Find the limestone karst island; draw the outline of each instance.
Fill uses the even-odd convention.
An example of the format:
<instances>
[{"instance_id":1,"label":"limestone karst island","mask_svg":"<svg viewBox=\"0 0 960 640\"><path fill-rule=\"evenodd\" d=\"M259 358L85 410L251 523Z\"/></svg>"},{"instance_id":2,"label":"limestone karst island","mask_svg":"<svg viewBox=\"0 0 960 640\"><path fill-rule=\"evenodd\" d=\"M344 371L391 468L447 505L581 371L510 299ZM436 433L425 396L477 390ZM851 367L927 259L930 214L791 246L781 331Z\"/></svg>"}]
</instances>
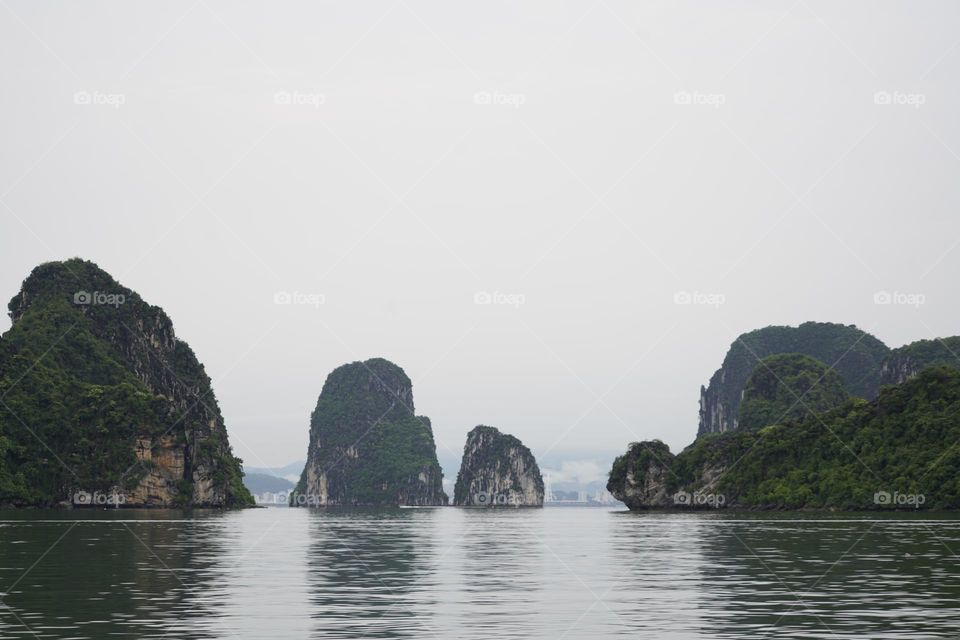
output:
<instances>
[{"instance_id":1,"label":"limestone karst island","mask_svg":"<svg viewBox=\"0 0 960 640\"><path fill-rule=\"evenodd\" d=\"M873 336L853 326L809 322L796 327L769 327L741 335L733 342L721 366L701 393L700 428L697 440L675 455L660 440L632 443L627 452L614 461L607 488L631 509L717 508L770 509L873 510L897 507L896 496L910 496L898 506L950 510L960 509L960 461L949 456L951 444L960 440L960 404L959 337L923 340L892 350Z\"/></svg>"},{"instance_id":2,"label":"limestone karst island","mask_svg":"<svg viewBox=\"0 0 960 640\"><path fill-rule=\"evenodd\" d=\"M873 468L895 475L900 492L923 491L925 509L960 508L957 461L950 460L928 469L925 461L960 438L960 374L956 367L960 338L924 340L893 349L854 326L809 322L796 327L768 327L738 336L700 396L699 438L677 455L659 440L633 443L612 465L607 486L630 510L715 508L867 510L888 507L877 503ZM242 507L254 504L243 482L242 462L234 456L209 376L188 345L176 337L170 317L89 261L73 259L37 266L8 305L13 324L0 341L0 392L9 410L0 415L0 502L7 506ZM326 377L310 419L306 462L288 504L297 507L395 507L400 506L543 507L546 486L533 452L515 436L481 424L467 433L451 497L446 494L431 420L416 413L412 382L400 366L379 357L338 367Z\"/></svg>"}]
</instances>

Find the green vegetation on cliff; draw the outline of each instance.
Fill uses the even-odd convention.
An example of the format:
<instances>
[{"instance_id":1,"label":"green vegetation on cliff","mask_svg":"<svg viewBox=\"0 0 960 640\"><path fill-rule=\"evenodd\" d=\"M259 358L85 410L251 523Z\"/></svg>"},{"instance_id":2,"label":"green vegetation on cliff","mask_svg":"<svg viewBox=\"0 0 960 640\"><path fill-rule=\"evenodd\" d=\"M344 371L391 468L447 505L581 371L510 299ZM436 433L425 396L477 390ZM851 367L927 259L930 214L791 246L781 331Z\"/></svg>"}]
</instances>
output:
<instances>
[{"instance_id":1,"label":"green vegetation on cliff","mask_svg":"<svg viewBox=\"0 0 960 640\"><path fill-rule=\"evenodd\" d=\"M149 305L92 263L76 259L40 265L32 272L9 305L13 326L0 339L0 505L52 505L69 499L75 491L134 490L156 462L138 461L135 451L138 438L156 439L166 435L187 452L185 475L177 488L181 505L193 504L194 474L212 482L216 506L241 506L253 501L242 484L241 462L232 456L208 377L188 346L174 337L171 322L159 308Z\"/></svg>"},{"instance_id":2,"label":"green vegetation on cliff","mask_svg":"<svg viewBox=\"0 0 960 640\"><path fill-rule=\"evenodd\" d=\"M400 367L381 358L339 366L328 376L311 417L310 442L307 462L290 503L321 506L358 505L381 506L446 504L448 498L442 489L442 473L438 462L431 424L428 418L414 415L412 383Z\"/></svg>"},{"instance_id":3,"label":"green vegetation on cliff","mask_svg":"<svg viewBox=\"0 0 960 640\"><path fill-rule=\"evenodd\" d=\"M850 397L839 374L819 361L801 354L779 354L763 359L755 368L745 386L740 406L739 428L748 430L800 419L841 405Z\"/></svg>"},{"instance_id":4,"label":"green vegetation on cliff","mask_svg":"<svg viewBox=\"0 0 960 640\"><path fill-rule=\"evenodd\" d=\"M731 345L719 370L711 377L708 387L701 389L700 425L698 435L725 432L738 427L741 398L746 382L760 360L772 355L787 353L797 353L809 356L832 368L840 375L849 394L868 399L875 397L879 386L881 363L890 351L880 340L854 326L829 323L806 322L797 327L772 326L742 334Z\"/></svg>"},{"instance_id":5,"label":"green vegetation on cliff","mask_svg":"<svg viewBox=\"0 0 960 640\"><path fill-rule=\"evenodd\" d=\"M628 452L614 461L607 488L632 508L669 507L673 502L663 498L679 491L723 494L726 506L768 509L867 509L905 505L896 503L897 496L922 496L922 506L933 509L960 509L960 387L960 371L949 367L932 367L902 385L883 388L875 401L852 399L836 409L798 421L749 431L738 431L702 437L674 458L667 449L651 455L651 443L634 443ZM657 477L663 477L661 491L639 491L636 478ZM655 501L645 498L652 495L662 496Z\"/></svg>"},{"instance_id":6,"label":"green vegetation on cliff","mask_svg":"<svg viewBox=\"0 0 960 640\"><path fill-rule=\"evenodd\" d=\"M627 453L615 459L608 477L607 490L631 509L644 508L665 508L673 505L672 497L680 488L682 480L674 470L677 465L676 458L667 445L660 440L630 443Z\"/></svg>"}]
</instances>

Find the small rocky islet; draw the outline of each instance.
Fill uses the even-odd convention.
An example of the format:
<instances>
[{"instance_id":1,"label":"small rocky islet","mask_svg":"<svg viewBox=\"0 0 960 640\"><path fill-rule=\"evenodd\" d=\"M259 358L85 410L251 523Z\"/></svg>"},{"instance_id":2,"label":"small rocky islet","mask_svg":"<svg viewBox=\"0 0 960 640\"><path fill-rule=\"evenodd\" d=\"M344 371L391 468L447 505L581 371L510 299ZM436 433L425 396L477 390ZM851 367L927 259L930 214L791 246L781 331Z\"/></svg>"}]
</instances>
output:
<instances>
[{"instance_id":1,"label":"small rocky islet","mask_svg":"<svg viewBox=\"0 0 960 640\"><path fill-rule=\"evenodd\" d=\"M473 507L542 507L544 502L544 483L540 470L532 453L520 440L493 427L480 425L469 432L454 492L454 505Z\"/></svg>"},{"instance_id":2,"label":"small rocky islet","mask_svg":"<svg viewBox=\"0 0 960 640\"><path fill-rule=\"evenodd\" d=\"M442 487L442 474L429 418L415 414L412 381L399 366L382 358L342 365L329 374L312 415L307 460L299 482L290 499L290 506L338 507L439 506L448 504L449 499ZM472 430L468 436L454 498L454 505L488 507L513 506L543 506L544 483L533 455L519 440L490 427L481 426Z\"/></svg>"}]
</instances>

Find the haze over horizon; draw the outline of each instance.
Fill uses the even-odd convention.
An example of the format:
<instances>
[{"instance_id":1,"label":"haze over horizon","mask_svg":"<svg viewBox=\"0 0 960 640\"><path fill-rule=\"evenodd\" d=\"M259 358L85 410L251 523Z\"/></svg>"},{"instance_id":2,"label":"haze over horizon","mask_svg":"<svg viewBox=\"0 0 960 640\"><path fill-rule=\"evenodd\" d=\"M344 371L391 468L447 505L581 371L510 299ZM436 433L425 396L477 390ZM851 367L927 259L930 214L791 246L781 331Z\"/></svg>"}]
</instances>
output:
<instances>
[{"instance_id":1,"label":"haze over horizon","mask_svg":"<svg viewBox=\"0 0 960 640\"><path fill-rule=\"evenodd\" d=\"M518 436L537 455L579 461L623 451L630 441L659 438L678 451L696 437L698 395L739 333L773 324L795 325L809 320L856 324L893 348L923 338L960 334L953 276L960 265L958 91L960 52L954 27L960 8L946 2L928 14L898 4L805 2L747 3L741 14L700 5L635 6L627 2L448 5L404 1L302 7L295 14L263 5L175 2L153 5L99 4L102 15L67 3L52 10L22 1L4 2L11 19L0 22L2 133L8 151L0 156L0 299L11 299L34 266L75 256L91 260L166 313L211 375L235 452L251 467L279 466L305 457L310 415L328 372L347 362L382 356L402 366L413 382L417 413L431 417L441 458L461 451L467 431L483 423ZM902 304L875 304L881 292L901 295Z\"/></svg>"}]
</instances>

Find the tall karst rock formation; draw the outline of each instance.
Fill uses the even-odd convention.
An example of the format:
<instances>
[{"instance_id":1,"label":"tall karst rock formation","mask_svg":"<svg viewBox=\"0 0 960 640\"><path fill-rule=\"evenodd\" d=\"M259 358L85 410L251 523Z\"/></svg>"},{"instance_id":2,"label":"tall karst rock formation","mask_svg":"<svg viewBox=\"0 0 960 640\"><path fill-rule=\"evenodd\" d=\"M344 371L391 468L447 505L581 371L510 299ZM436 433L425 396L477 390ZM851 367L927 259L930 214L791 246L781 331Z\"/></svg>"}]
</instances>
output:
<instances>
[{"instance_id":1,"label":"tall karst rock formation","mask_svg":"<svg viewBox=\"0 0 960 640\"><path fill-rule=\"evenodd\" d=\"M447 504L448 499L442 488L442 472L438 462L431 424L428 418L415 415L411 380L400 367L384 359L377 358L340 366L328 375L311 418L309 446L306 465L291 500L291 506L434 506Z\"/></svg>"},{"instance_id":2,"label":"tall karst rock formation","mask_svg":"<svg viewBox=\"0 0 960 640\"><path fill-rule=\"evenodd\" d=\"M497 507L505 506L522 507L542 507L544 500L544 483L538 465L531 451L514 436L502 433L494 427L480 425L474 428L468 435L461 466L455 486L454 504L462 506Z\"/></svg>"},{"instance_id":3,"label":"tall karst rock formation","mask_svg":"<svg viewBox=\"0 0 960 640\"><path fill-rule=\"evenodd\" d=\"M73 259L43 264L34 269L8 307L13 326L0 338L0 504L49 506L60 503L159 506L230 507L250 505L254 501L242 483L241 461L232 455L225 425L206 372L188 345L176 337L170 318L158 307L150 305L91 262Z\"/></svg>"}]
</instances>

